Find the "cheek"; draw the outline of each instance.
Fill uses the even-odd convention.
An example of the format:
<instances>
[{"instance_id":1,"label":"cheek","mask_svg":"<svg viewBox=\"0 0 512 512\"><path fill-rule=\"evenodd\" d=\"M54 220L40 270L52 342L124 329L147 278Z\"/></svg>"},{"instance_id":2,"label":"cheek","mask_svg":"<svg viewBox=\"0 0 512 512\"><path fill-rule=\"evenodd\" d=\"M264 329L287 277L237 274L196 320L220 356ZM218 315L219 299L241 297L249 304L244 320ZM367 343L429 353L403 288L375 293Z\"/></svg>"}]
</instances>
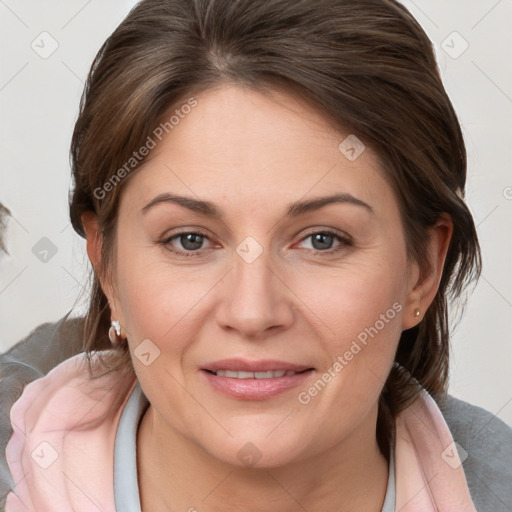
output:
<instances>
[{"instance_id":1,"label":"cheek","mask_svg":"<svg viewBox=\"0 0 512 512\"><path fill-rule=\"evenodd\" d=\"M382 251L376 251L373 255L366 257L356 257L341 268L327 270L302 277L294 283L294 291L318 318L317 324L322 325L326 339L337 340L342 343L355 338L378 321L378 327L382 327L380 319L383 314L386 326L393 324L394 332L401 330L399 318L405 297L406 285L405 258L400 254L385 255Z\"/></svg>"},{"instance_id":2,"label":"cheek","mask_svg":"<svg viewBox=\"0 0 512 512\"><path fill-rule=\"evenodd\" d=\"M314 401L318 407L331 403L342 404L344 408L332 410L347 411L354 407L364 409L368 407L376 400L389 372L401 333L406 285L404 266L406 262L405 252L395 252L375 251L375 257L357 261L341 270L319 278L304 280L302 289L297 294L306 297L304 301L316 315L309 314L310 318L319 326L321 349L327 356L319 377L328 383L325 390L320 382L316 390L304 390L303 402ZM321 394L323 398L317 399L317 394Z\"/></svg>"},{"instance_id":3,"label":"cheek","mask_svg":"<svg viewBox=\"0 0 512 512\"><path fill-rule=\"evenodd\" d=\"M209 272L187 269L183 267L170 265L163 257L147 247L134 250L132 245L132 250L121 255L118 260L117 271L118 295L129 341L133 351L142 340L149 339L161 350L167 345L173 349L166 351L166 357L179 358L188 341L196 335L200 327L199 315L204 313L204 298L218 279Z\"/></svg>"}]
</instances>

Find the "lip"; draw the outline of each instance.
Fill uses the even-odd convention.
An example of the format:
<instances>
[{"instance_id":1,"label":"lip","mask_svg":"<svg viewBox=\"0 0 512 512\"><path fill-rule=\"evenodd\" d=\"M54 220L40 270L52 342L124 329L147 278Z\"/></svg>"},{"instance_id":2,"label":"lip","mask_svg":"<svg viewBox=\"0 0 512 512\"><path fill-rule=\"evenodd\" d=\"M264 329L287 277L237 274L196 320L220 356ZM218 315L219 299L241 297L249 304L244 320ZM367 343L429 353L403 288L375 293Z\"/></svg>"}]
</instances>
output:
<instances>
[{"instance_id":1,"label":"lip","mask_svg":"<svg viewBox=\"0 0 512 512\"><path fill-rule=\"evenodd\" d=\"M253 361L238 359L226 359L206 365L202 368L200 373L205 376L206 380L213 389L228 397L246 400L263 400L271 398L290 390L300 385L314 373L313 367L275 360ZM242 379L217 375L211 373L220 370L244 371L248 372L287 371L301 372L293 375L263 379L252 378Z\"/></svg>"}]
</instances>

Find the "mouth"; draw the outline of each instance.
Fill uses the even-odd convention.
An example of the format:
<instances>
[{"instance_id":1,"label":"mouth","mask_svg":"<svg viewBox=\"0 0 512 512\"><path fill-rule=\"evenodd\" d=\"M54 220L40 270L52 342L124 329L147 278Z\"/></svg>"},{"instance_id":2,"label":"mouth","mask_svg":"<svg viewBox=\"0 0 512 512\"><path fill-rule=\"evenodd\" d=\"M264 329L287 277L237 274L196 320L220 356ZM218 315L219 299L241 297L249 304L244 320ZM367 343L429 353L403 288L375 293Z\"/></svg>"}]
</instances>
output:
<instances>
[{"instance_id":1,"label":"mouth","mask_svg":"<svg viewBox=\"0 0 512 512\"><path fill-rule=\"evenodd\" d=\"M219 361L206 365L201 372L205 377L211 388L225 396L245 400L262 400L270 398L290 390L300 385L314 373L315 368L281 361L252 361L236 359Z\"/></svg>"},{"instance_id":2,"label":"mouth","mask_svg":"<svg viewBox=\"0 0 512 512\"><path fill-rule=\"evenodd\" d=\"M218 371L204 370L210 373L217 376L233 378L240 379L269 379L295 375L311 370L313 368L309 368L298 372L289 370L266 371L258 372L241 371L227 370L216 370Z\"/></svg>"}]
</instances>

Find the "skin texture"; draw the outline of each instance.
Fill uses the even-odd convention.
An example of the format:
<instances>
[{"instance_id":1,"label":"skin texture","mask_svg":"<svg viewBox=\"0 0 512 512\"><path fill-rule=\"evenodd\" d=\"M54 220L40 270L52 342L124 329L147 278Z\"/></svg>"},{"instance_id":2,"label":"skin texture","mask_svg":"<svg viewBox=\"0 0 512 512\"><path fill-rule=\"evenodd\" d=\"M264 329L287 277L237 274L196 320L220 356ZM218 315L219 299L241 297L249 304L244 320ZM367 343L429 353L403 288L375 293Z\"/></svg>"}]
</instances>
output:
<instances>
[{"instance_id":1,"label":"skin texture","mask_svg":"<svg viewBox=\"0 0 512 512\"><path fill-rule=\"evenodd\" d=\"M378 447L375 434L378 397L391 368L401 331L418 323L436 294L452 228L449 217L443 217L430 232L431 273L421 277L416 263L408 261L398 204L370 146L352 163L337 148L350 132L339 133L309 105L293 94L275 90L272 98L238 86L224 85L197 96L198 105L152 151L150 160L130 179L122 193L116 237L117 242L112 284L103 281L114 319L118 319L127 336L137 377L151 404L142 421L137 438L139 481L143 510L260 511L381 510L388 478L388 466ZM304 384L270 399L249 401L225 396L212 388L201 369L209 362L235 357L253 360L276 359L315 368ZM297 394L308 389L348 350L363 330L374 325L395 304L401 308L307 405L299 402ZM290 219L285 214L289 203L327 196L346 192L372 206L373 212L354 204L331 204ZM163 203L140 212L152 199L165 192L213 202L223 214L222 220L210 218L175 204ZM93 213L83 216L87 234L89 257L98 269L101 241ZM132 352L147 338L161 351L151 366L144 366ZM235 250L250 235L264 251L249 264ZM256 447L258 462L249 468L237 454L249 442ZM316 241L311 234L334 230L352 239L351 245L335 238ZM175 235L181 232L205 235L195 245ZM184 257L170 251L198 252L200 256ZM419 308L422 316L414 318L414 309Z\"/></svg>"}]
</instances>

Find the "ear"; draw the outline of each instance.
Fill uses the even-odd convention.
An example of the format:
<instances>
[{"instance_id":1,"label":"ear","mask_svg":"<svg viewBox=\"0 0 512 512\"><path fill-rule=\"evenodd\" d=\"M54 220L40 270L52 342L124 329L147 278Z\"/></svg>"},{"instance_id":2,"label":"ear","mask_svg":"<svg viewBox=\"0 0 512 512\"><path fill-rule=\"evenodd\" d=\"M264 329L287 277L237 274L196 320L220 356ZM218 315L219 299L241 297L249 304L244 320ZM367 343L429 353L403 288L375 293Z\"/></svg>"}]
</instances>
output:
<instances>
[{"instance_id":1,"label":"ear","mask_svg":"<svg viewBox=\"0 0 512 512\"><path fill-rule=\"evenodd\" d=\"M102 241L96 214L88 210L81 215L81 220L86 236L86 247L88 256L97 274L101 263Z\"/></svg>"},{"instance_id":2,"label":"ear","mask_svg":"<svg viewBox=\"0 0 512 512\"><path fill-rule=\"evenodd\" d=\"M96 274L100 282L102 288L109 302L112 311L115 303L114 300L113 288L104 280L100 269L102 257L102 235L98 224L97 215L90 211L82 213L81 220L86 236L86 245L87 253Z\"/></svg>"},{"instance_id":3,"label":"ear","mask_svg":"<svg viewBox=\"0 0 512 512\"><path fill-rule=\"evenodd\" d=\"M445 261L453 231L453 224L451 218L448 214L443 213L433 227L429 228L429 240L427 249L429 264L429 272L425 275L421 275L418 266L416 262L412 263L409 274L410 280L410 286L403 318L403 330L408 329L418 324L424 316L426 311L436 296L443 271ZM420 310L420 315L415 317L415 310Z\"/></svg>"}]
</instances>

